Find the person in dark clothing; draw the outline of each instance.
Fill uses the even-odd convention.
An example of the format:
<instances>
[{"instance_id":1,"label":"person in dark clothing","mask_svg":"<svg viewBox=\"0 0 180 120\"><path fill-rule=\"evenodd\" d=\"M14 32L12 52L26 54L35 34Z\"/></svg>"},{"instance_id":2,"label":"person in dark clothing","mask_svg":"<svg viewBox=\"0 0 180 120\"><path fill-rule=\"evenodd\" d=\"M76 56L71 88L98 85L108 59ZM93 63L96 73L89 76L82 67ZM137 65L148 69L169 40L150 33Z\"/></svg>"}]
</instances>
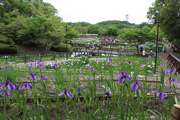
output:
<instances>
[{"instance_id":1,"label":"person in dark clothing","mask_svg":"<svg viewBox=\"0 0 180 120\"><path fill-rule=\"evenodd\" d=\"M142 45L140 48L140 52L142 53L143 49Z\"/></svg>"}]
</instances>

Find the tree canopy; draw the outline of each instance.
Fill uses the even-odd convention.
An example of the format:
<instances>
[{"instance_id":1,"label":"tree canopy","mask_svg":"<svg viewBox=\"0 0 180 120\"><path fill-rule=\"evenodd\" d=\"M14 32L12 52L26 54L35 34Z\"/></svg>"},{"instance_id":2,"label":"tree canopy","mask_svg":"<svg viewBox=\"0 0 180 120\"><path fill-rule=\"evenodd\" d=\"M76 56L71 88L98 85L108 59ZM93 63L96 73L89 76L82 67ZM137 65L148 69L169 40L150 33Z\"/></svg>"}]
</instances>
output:
<instances>
[{"instance_id":1,"label":"tree canopy","mask_svg":"<svg viewBox=\"0 0 180 120\"><path fill-rule=\"evenodd\" d=\"M180 40L180 33L179 35L180 27L180 1L178 0L156 0L154 4L149 9L148 13L148 18L152 21L154 21L158 19L158 13L159 15L159 21L160 27L168 39L168 40L178 42L180 46L179 38Z\"/></svg>"},{"instance_id":2,"label":"tree canopy","mask_svg":"<svg viewBox=\"0 0 180 120\"><path fill-rule=\"evenodd\" d=\"M43 0L13 0L4 0L0 1L0 34L1 38L0 41L2 41L5 43L27 44L31 44L35 46L41 47L45 49L47 49L49 44L52 42L59 42L63 41L66 33L65 29L64 24L61 17L57 16L57 10L55 7L48 3L43 2ZM77 36L77 32L72 28L68 26L68 31L69 37L72 37Z\"/></svg>"}]
</instances>

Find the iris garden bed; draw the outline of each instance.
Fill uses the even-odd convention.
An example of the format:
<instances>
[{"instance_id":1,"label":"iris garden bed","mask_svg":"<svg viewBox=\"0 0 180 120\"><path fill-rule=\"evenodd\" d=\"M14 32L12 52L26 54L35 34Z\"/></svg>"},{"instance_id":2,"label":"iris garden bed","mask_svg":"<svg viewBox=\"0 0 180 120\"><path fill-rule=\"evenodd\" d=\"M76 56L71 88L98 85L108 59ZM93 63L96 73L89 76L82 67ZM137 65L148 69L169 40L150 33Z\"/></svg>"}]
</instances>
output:
<instances>
[{"instance_id":1,"label":"iris garden bed","mask_svg":"<svg viewBox=\"0 0 180 120\"><path fill-rule=\"evenodd\" d=\"M1 82L0 86L1 90L0 109L1 112L0 117L2 119L56 119L130 119L151 119L152 115L159 119L169 119L172 108L174 103L175 89L174 83L167 85L163 84L170 80L176 76L174 70L167 71L167 75L172 72L169 79L165 78L165 70L159 69L160 75L154 77L152 72L154 68L154 58L145 59L140 57L123 57L116 57L112 58L91 60L85 57L80 57L76 59L70 60L48 62L31 59L29 63L23 65L13 63L3 64L2 62L0 72L1 76L0 78ZM160 65L160 60L158 59L157 65ZM145 76L142 78L138 77L138 75ZM156 90L156 93L152 92Z\"/></svg>"}]
</instances>

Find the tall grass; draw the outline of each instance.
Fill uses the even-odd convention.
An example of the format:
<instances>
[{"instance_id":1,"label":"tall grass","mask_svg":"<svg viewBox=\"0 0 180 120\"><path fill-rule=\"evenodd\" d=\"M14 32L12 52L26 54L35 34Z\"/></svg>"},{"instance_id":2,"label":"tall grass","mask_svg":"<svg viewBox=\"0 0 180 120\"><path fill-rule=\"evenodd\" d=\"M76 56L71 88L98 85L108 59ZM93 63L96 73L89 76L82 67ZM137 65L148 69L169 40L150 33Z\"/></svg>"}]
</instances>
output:
<instances>
[{"instance_id":1,"label":"tall grass","mask_svg":"<svg viewBox=\"0 0 180 120\"><path fill-rule=\"evenodd\" d=\"M32 63L20 67L16 64L3 64L3 66L7 66L10 70L0 69L1 78L0 76L1 84L7 80L14 84L21 85L26 81L33 86L33 89L26 88L20 91L19 89L11 92L10 97L5 97L1 93L0 106L5 107L0 109L1 113L0 118L15 119L38 119L36 120L45 119L82 119L80 120L89 119L132 119L136 120L145 119L149 119L153 115L161 119L169 119L169 115L174 103L174 95L168 95L168 98L160 101L159 102L157 94L152 96L150 92L160 89L169 93L169 91L165 89L164 84L165 79L164 70L161 71L161 73L157 79L162 81L161 83L155 82L150 83L146 80L150 77L153 77L153 57L145 61L140 57L128 57L124 56L120 57L112 58L112 63L106 60L90 60L86 57L81 57L74 60L59 62L56 63L60 66L58 68L54 68L50 65L44 64L46 68L36 68L37 63ZM145 86L143 87L139 86L136 92L132 92L131 85L132 83L139 79L138 75L144 75L144 81L138 81ZM120 71L124 71L131 77L131 81L125 79L121 85L116 76ZM66 88L74 95L73 99L68 98L65 94L58 99L58 95ZM32 73L37 73L35 81L30 78L28 81L27 78ZM38 83L37 79L42 76L40 75L47 76L47 80L40 79ZM77 95L77 89L79 85L81 89L81 95ZM106 90L111 93L111 97L105 95ZM30 64L34 68L31 70L27 69ZM95 70L91 71L90 66L94 66ZM157 67L161 62L158 58ZM124 62L122 65L118 62ZM40 59L36 58L34 59L38 60Z\"/></svg>"}]
</instances>

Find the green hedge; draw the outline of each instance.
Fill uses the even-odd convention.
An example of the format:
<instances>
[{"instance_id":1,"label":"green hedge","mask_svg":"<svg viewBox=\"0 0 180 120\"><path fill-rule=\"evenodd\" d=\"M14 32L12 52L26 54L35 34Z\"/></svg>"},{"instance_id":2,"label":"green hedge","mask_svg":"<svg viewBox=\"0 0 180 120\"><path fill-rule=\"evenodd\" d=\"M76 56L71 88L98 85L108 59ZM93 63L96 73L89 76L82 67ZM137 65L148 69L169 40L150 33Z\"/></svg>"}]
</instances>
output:
<instances>
[{"instance_id":1,"label":"green hedge","mask_svg":"<svg viewBox=\"0 0 180 120\"><path fill-rule=\"evenodd\" d=\"M17 54L17 49L15 45L12 45L0 43L0 54Z\"/></svg>"},{"instance_id":2,"label":"green hedge","mask_svg":"<svg viewBox=\"0 0 180 120\"><path fill-rule=\"evenodd\" d=\"M51 50L58 52L66 52L66 44L64 43L58 43L60 44L56 44L51 46ZM67 44L67 50L68 52L71 51L71 45L69 44Z\"/></svg>"}]
</instances>

